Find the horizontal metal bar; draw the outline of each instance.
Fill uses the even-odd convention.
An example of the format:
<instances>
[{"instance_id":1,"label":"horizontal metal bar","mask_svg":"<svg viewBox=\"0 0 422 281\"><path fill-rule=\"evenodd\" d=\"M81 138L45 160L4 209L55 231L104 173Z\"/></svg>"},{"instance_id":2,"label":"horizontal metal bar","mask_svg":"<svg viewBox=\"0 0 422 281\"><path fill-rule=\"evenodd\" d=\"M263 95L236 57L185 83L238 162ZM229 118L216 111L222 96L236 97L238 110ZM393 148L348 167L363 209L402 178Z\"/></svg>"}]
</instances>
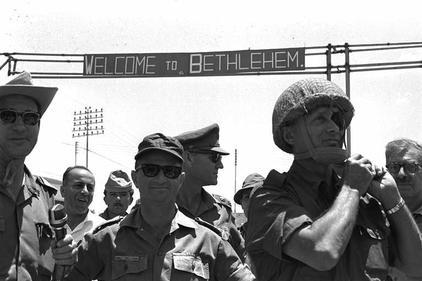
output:
<instances>
[{"instance_id":1,"label":"horizontal metal bar","mask_svg":"<svg viewBox=\"0 0 422 281\"><path fill-rule=\"evenodd\" d=\"M364 47L375 46L373 47L380 46L396 46L411 45L415 45L419 44L422 45L422 42L406 42L392 43L386 42L388 43L382 43L364 44L349 44L349 47Z\"/></svg>"},{"instance_id":2,"label":"horizontal metal bar","mask_svg":"<svg viewBox=\"0 0 422 281\"><path fill-rule=\"evenodd\" d=\"M13 55L19 55L42 56L84 56L84 54L69 54L45 53L34 53L18 52L6 53L8 52L0 54L8 56Z\"/></svg>"},{"instance_id":3,"label":"horizontal metal bar","mask_svg":"<svg viewBox=\"0 0 422 281\"><path fill-rule=\"evenodd\" d=\"M306 70L311 69L327 69L327 66L308 66L310 67L305 67ZM333 68L332 66L331 68Z\"/></svg>"},{"instance_id":4,"label":"horizontal metal bar","mask_svg":"<svg viewBox=\"0 0 422 281\"><path fill-rule=\"evenodd\" d=\"M422 68L422 66L403 66L401 67L383 67L377 68L359 69L351 69L352 72L362 72L369 71L386 70L403 69L421 68Z\"/></svg>"},{"instance_id":5,"label":"horizontal metal bar","mask_svg":"<svg viewBox=\"0 0 422 281\"><path fill-rule=\"evenodd\" d=\"M236 76L257 75L257 76L264 75L292 75L315 74L326 74L326 71L302 71L304 72L296 71L288 72L275 72L269 73L265 72L259 73L243 73L239 74L221 75L214 75L192 76L107 76L91 76L93 75L87 76L35 76L37 75L31 76L35 79L63 79L61 78L70 79L84 79L107 78L178 78L182 77L186 78L205 77L211 77L209 76L218 77ZM341 73L345 71L332 70L331 73Z\"/></svg>"},{"instance_id":6,"label":"horizontal metal bar","mask_svg":"<svg viewBox=\"0 0 422 281\"><path fill-rule=\"evenodd\" d=\"M393 62L377 63L359 64L353 64L349 66L354 67L366 67L381 66L398 65L402 65L417 64L421 64L422 66L422 61L404 61L402 62Z\"/></svg>"},{"instance_id":7,"label":"horizontal metal bar","mask_svg":"<svg viewBox=\"0 0 422 281\"><path fill-rule=\"evenodd\" d=\"M78 72L58 73L60 72L31 72L31 76L34 77L34 75L82 75L82 73ZM13 71L15 72L11 72L12 75L22 73L18 71Z\"/></svg>"},{"instance_id":8,"label":"horizontal metal bar","mask_svg":"<svg viewBox=\"0 0 422 281\"><path fill-rule=\"evenodd\" d=\"M32 62L67 62L65 63L78 62L82 63L85 61L83 60L56 60L40 59L14 59L15 61Z\"/></svg>"},{"instance_id":9,"label":"horizontal metal bar","mask_svg":"<svg viewBox=\"0 0 422 281\"><path fill-rule=\"evenodd\" d=\"M358 49L350 49L350 52L360 52L371 51L388 50L405 49L418 48L422 48L422 45L418 46L404 46L400 47L382 48L376 48Z\"/></svg>"},{"instance_id":10,"label":"horizontal metal bar","mask_svg":"<svg viewBox=\"0 0 422 281\"><path fill-rule=\"evenodd\" d=\"M305 53L305 56L309 56L320 55L326 55L326 52L319 52L317 53Z\"/></svg>"}]
</instances>

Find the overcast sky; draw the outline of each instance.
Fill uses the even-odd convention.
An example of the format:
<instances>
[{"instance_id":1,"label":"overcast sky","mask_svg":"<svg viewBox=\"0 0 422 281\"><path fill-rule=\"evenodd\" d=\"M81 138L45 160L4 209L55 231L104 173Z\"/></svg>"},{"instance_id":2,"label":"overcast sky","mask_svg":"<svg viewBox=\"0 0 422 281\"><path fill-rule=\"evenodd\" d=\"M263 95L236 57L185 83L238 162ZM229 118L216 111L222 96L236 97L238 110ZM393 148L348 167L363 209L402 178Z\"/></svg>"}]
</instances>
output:
<instances>
[{"instance_id":1,"label":"overcast sky","mask_svg":"<svg viewBox=\"0 0 422 281\"><path fill-rule=\"evenodd\" d=\"M394 1L395 6L386 1L156 1L112 1L113 4L102 1L15 1L2 2L0 22L0 52L71 53L152 53L201 52L321 46L329 44L353 44L422 41L422 21L418 1ZM133 166L137 145L145 135L157 132L171 135L206 126L215 122L220 125L220 144L232 154L223 159L224 169L220 171L218 186L207 189L232 199L235 179L234 150L238 148L237 189L248 174L255 172L265 175L273 168L282 171L288 169L292 159L290 155L283 153L272 143L271 116L275 101L284 89L305 75L263 75L255 76L108 79L35 79L35 84L55 86L59 88L58 94L42 120L38 144L26 161L33 173L60 179L64 170L75 163L75 141L79 140L84 147L85 139L72 138L73 112L87 106L104 109L105 134L90 138L89 168L94 172L97 182L97 191L92 208L99 212L103 210L102 193L109 172L115 169L122 169L129 173ZM390 140L402 136L422 140L422 116L420 95L422 91L421 69L351 73L351 98L357 112L352 123L352 152L360 153L380 164L384 164L384 145ZM351 54L352 63L366 63L376 61L421 60L422 52L418 49L407 49L395 52L380 51L368 54ZM60 71L64 69L51 65L18 65L18 70L39 71ZM332 77L344 90L344 76L339 74ZM9 81L5 67L0 73L1 84ZM78 156L78 164L85 164L85 154L82 149ZM1 57L0 66L7 58ZM81 71L80 66L71 66Z\"/></svg>"}]
</instances>

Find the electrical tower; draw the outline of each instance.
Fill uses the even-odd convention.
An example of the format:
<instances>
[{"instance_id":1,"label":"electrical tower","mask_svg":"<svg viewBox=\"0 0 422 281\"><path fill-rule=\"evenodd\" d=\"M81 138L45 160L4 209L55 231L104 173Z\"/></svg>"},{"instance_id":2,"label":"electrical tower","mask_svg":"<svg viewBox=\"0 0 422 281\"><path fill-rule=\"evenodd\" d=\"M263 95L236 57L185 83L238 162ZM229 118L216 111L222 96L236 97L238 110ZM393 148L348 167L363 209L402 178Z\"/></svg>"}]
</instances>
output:
<instances>
[{"instance_id":1,"label":"electrical tower","mask_svg":"<svg viewBox=\"0 0 422 281\"><path fill-rule=\"evenodd\" d=\"M86 166L88 169L88 163L89 141L89 136L104 134L103 119L103 109L93 109L90 107L85 107L85 111L74 111L73 126L72 138L81 137L86 137ZM75 164L76 162L76 154L75 156Z\"/></svg>"}]
</instances>

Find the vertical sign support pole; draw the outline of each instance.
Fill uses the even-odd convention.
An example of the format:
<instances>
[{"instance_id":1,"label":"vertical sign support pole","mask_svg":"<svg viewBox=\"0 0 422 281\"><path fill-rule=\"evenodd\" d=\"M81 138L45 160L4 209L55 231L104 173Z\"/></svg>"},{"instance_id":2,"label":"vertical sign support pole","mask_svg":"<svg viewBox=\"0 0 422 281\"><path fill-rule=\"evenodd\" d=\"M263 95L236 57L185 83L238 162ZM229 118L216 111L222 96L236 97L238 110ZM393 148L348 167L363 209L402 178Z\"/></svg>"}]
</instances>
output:
<instances>
[{"instance_id":1,"label":"vertical sign support pole","mask_svg":"<svg viewBox=\"0 0 422 281\"><path fill-rule=\"evenodd\" d=\"M327 71L326 72L327 76L327 80L331 81L331 66L332 68L331 59L331 52L332 46L333 45L329 44L327 45L326 58Z\"/></svg>"},{"instance_id":2,"label":"vertical sign support pole","mask_svg":"<svg viewBox=\"0 0 422 281\"><path fill-rule=\"evenodd\" d=\"M345 76L346 94L347 96L350 100L350 71L351 73L350 66L350 53L349 44L347 43L345 43ZM350 155L351 151L351 126L349 126L347 130L346 142L347 144L347 149Z\"/></svg>"},{"instance_id":3,"label":"vertical sign support pole","mask_svg":"<svg viewBox=\"0 0 422 281\"><path fill-rule=\"evenodd\" d=\"M234 186L234 193L236 193L237 189L236 191L237 181L237 149L235 149L235 163L234 161L235 167L235 171ZM235 201L234 206L234 213L236 213L236 207L237 203Z\"/></svg>"}]
</instances>

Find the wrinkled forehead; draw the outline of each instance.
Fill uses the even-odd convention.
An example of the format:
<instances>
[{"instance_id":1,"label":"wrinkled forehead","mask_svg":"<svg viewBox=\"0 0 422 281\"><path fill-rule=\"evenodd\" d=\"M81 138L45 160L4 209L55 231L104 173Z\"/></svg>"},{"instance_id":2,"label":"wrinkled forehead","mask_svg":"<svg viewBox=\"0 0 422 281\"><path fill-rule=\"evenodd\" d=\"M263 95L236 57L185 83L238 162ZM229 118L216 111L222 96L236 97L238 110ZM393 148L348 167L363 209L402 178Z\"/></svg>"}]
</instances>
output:
<instances>
[{"instance_id":1,"label":"wrinkled forehead","mask_svg":"<svg viewBox=\"0 0 422 281\"><path fill-rule=\"evenodd\" d=\"M5 95L7 96L0 97L0 108L15 109L21 111L39 111L39 107L35 100L27 96L21 95Z\"/></svg>"}]
</instances>

